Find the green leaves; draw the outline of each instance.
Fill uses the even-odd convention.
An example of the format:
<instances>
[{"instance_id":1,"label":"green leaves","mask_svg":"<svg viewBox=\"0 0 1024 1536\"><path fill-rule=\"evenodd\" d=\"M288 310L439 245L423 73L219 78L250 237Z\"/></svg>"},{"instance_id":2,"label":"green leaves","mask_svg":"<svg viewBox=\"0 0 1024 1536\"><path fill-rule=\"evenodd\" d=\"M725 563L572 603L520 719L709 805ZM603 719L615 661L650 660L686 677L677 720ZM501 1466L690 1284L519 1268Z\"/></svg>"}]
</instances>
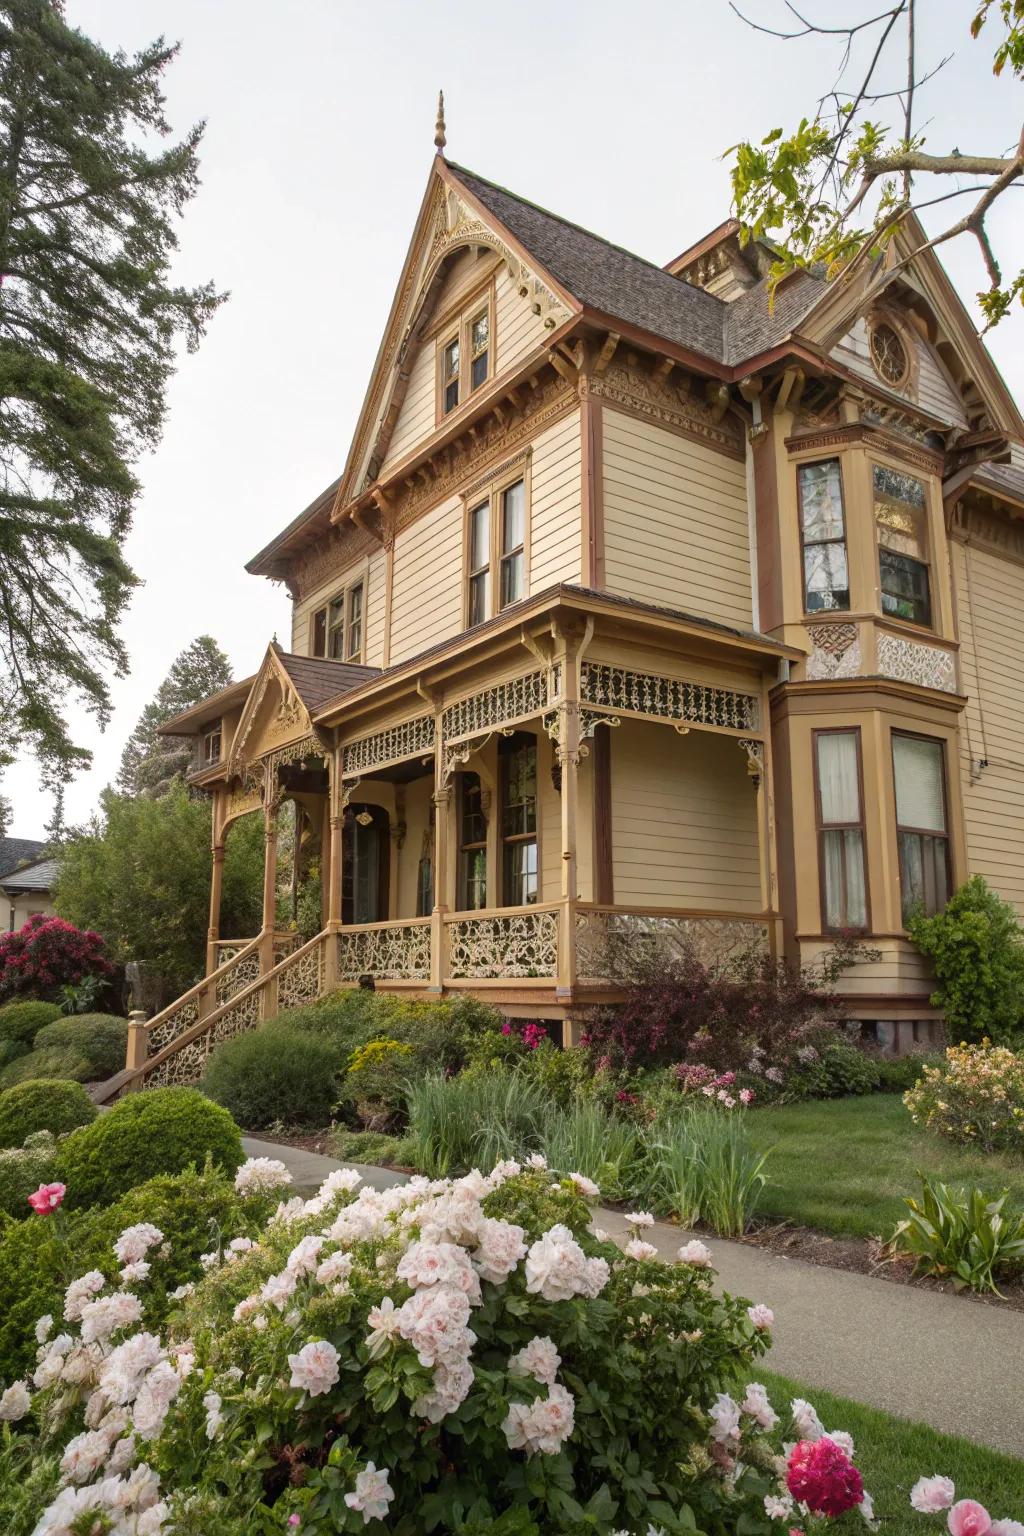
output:
<instances>
[{"instance_id":1,"label":"green leaves","mask_svg":"<svg viewBox=\"0 0 1024 1536\"><path fill-rule=\"evenodd\" d=\"M979 1190L956 1189L921 1174L922 1194L920 1200L909 1197L905 1200L911 1214L897 1225L890 1243L894 1250L915 1255L917 1272L951 1278L956 1288L998 1293L995 1276L1008 1270L1024 1268L1024 1212L1003 1215L1008 1193L1005 1189L999 1198L991 1201Z\"/></svg>"}]
</instances>

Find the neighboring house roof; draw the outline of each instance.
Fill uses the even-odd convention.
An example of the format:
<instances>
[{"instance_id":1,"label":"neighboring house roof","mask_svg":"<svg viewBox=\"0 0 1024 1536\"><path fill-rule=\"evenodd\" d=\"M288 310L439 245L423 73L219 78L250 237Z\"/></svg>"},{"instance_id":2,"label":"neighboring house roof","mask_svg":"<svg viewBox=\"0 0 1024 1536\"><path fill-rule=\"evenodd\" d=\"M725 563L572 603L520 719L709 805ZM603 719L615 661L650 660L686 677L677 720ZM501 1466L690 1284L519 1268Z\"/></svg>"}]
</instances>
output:
<instances>
[{"instance_id":1,"label":"neighboring house roof","mask_svg":"<svg viewBox=\"0 0 1024 1536\"><path fill-rule=\"evenodd\" d=\"M0 879L19 866L36 860L47 845L43 840L7 837L0 839Z\"/></svg>"},{"instance_id":2,"label":"neighboring house roof","mask_svg":"<svg viewBox=\"0 0 1024 1536\"><path fill-rule=\"evenodd\" d=\"M379 675L382 669L325 658L312 658L277 650L278 659L291 680L299 697L310 711L317 708L327 700L348 692Z\"/></svg>"},{"instance_id":3,"label":"neighboring house roof","mask_svg":"<svg viewBox=\"0 0 1024 1536\"><path fill-rule=\"evenodd\" d=\"M447 162L455 177L580 304L717 360L725 361L726 318L729 306L722 300L631 253L453 163Z\"/></svg>"},{"instance_id":4,"label":"neighboring house roof","mask_svg":"<svg viewBox=\"0 0 1024 1536\"><path fill-rule=\"evenodd\" d=\"M34 892L49 893L56 884L58 872L58 864L56 860L41 860L10 872L0 878L0 886L9 893L16 892ZM41 842L37 847L45 847Z\"/></svg>"}]
</instances>

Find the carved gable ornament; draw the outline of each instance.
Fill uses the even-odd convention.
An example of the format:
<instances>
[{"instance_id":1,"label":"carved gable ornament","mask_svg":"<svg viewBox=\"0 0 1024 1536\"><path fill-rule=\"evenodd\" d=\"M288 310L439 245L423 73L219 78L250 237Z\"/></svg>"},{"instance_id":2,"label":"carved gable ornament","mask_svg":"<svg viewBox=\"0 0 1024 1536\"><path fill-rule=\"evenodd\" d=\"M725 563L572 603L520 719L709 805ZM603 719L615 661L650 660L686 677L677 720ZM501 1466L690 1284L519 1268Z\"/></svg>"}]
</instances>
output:
<instances>
[{"instance_id":1,"label":"carved gable ornament","mask_svg":"<svg viewBox=\"0 0 1024 1536\"><path fill-rule=\"evenodd\" d=\"M309 738L313 729L308 712L272 648L266 657L247 700L232 747L229 768L230 776L244 776L247 768L257 760L301 740Z\"/></svg>"}]
</instances>

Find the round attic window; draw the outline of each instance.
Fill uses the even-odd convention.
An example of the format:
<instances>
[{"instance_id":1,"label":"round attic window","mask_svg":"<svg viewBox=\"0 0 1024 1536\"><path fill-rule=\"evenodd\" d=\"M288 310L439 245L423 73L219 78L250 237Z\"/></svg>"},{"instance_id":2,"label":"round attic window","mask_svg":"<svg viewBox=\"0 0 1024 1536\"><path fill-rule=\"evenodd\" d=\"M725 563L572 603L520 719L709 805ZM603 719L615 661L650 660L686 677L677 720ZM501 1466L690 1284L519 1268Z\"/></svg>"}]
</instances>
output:
<instances>
[{"instance_id":1,"label":"round attic window","mask_svg":"<svg viewBox=\"0 0 1024 1536\"><path fill-rule=\"evenodd\" d=\"M907 380L910 365L906 346L895 328L886 321L873 326L870 337L870 348L873 367L882 381L893 388L900 388Z\"/></svg>"}]
</instances>

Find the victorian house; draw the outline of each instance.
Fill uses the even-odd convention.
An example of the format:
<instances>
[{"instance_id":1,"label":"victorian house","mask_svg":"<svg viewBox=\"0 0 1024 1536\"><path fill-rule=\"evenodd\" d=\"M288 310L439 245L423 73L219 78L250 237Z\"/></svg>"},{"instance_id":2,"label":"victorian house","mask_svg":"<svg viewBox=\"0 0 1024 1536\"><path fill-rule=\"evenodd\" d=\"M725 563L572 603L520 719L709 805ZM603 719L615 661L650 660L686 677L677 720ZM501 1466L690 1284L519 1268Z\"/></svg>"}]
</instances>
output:
<instances>
[{"instance_id":1,"label":"victorian house","mask_svg":"<svg viewBox=\"0 0 1024 1536\"><path fill-rule=\"evenodd\" d=\"M844 978L848 1019L892 1047L932 1037L928 972L906 938L905 915L916 902L934 911L972 871L1024 906L1024 422L941 266L910 219L879 263L865 252L838 281L798 271L771 293L768 253L727 222L659 267L448 161L442 135L343 473L248 563L253 576L286 583L294 607L289 645L271 644L256 673L166 727L196 739L194 783L212 806L212 878L207 977L168 1010L133 1032L128 1067L135 1082L196 1081L211 1045L285 1007L362 979L416 997L480 993L511 1017L547 1020L568 1039L586 1006L615 994L615 949L687 940L714 956L753 942L808 964L843 930L863 933L880 956ZM220 878L232 825L250 814L264 818L267 854L262 933L226 942L219 934ZM275 879L279 810L292 801L321 875L321 930L305 944L277 928Z\"/></svg>"}]
</instances>

